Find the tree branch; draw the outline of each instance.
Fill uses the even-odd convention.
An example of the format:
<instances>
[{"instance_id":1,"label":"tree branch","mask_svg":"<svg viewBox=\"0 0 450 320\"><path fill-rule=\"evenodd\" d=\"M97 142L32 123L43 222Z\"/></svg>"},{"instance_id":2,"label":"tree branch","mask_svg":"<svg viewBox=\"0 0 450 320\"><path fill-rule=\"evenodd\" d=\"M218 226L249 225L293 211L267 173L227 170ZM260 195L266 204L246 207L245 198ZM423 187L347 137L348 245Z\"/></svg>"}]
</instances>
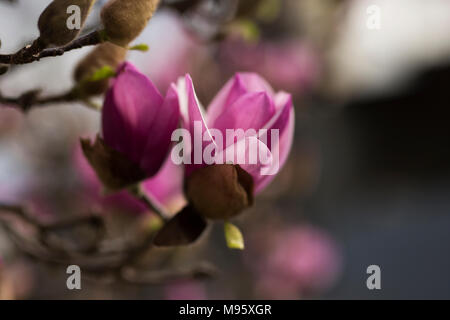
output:
<instances>
[{"instance_id":1,"label":"tree branch","mask_svg":"<svg viewBox=\"0 0 450 320\"><path fill-rule=\"evenodd\" d=\"M44 45L39 38L33 42L33 44L25 47L13 54L0 55L0 63L7 64L24 64L31 63L35 61L38 61L43 58L60 56L67 52L87 46L96 45L102 42L101 31L93 31L73 41L65 46L55 48L45 49Z\"/></svg>"},{"instance_id":2,"label":"tree branch","mask_svg":"<svg viewBox=\"0 0 450 320\"><path fill-rule=\"evenodd\" d=\"M40 107L52 104L67 102L72 102L77 100L77 96L75 94L73 90L71 90L61 94L44 97L39 97L40 90L31 90L24 93L17 97L11 97L3 96L0 92L0 102L4 107L8 107L12 108L19 109L24 112L28 111L33 107Z\"/></svg>"},{"instance_id":3,"label":"tree branch","mask_svg":"<svg viewBox=\"0 0 450 320\"><path fill-rule=\"evenodd\" d=\"M105 282L123 282L138 285L156 285L171 281L183 279L197 279L210 278L218 272L215 267L208 263L202 262L193 266L176 269L170 268L162 270L140 270L134 266L139 257L147 253L152 247L153 233L148 233L139 241L129 241L121 239L122 244L118 249L116 245L105 245L110 248L110 251L102 251L105 232L105 223L102 215L88 215L46 224L33 217L24 207L0 203L0 224L20 251L31 259L42 261L51 264L66 266L76 264L86 273L91 275L93 280ZM70 230L82 225L87 225L93 227L97 235L93 243L82 251L76 249L78 245L70 245L66 247L58 245L60 241L51 242L51 237L56 235L60 239L62 238L57 233L62 230ZM35 227L38 236L29 235L25 236L13 227L13 219Z\"/></svg>"}]
</instances>

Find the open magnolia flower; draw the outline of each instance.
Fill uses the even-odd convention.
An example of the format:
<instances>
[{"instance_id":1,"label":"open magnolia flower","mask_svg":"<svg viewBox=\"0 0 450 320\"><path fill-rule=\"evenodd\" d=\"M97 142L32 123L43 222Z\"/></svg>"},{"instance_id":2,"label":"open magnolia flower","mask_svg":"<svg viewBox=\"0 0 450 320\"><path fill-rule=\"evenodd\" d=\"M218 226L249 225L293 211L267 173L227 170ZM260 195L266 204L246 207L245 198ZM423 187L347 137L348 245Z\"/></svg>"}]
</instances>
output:
<instances>
[{"instance_id":1,"label":"open magnolia flower","mask_svg":"<svg viewBox=\"0 0 450 320\"><path fill-rule=\"evenodd\" d=\"M261 191L271 182L285 162L291 149L294 130L294 113L291 95L284 92L275 93L269 84L255 73L239 73L226 84L213 100L205 113L196 96L192 80L188 75L178 83L178 92L180 99L180 107L185 128L189 134L183 136L183 144L189 143L190 158L185 158L187 182L187 197L208 218L228 218L236 214L251 203L253 194ZM187 135L194 138L186 139ZM252 175L250 180L247 174ZM240 202L235 198L241 198Z\"/></svg>"},{"instance_id":2,"label":"open magnolia flower","mask_svg":"<svg viewBox=\"0 0 450 320\"><path fill-rule=\"evenodd\" d=\"M82 140L83 151L105 186L113 190L121 189L153 176L158 172L167 156L171 143L172 132L177 128L179 121L179 109L177 93L173 85L169 89L164 99L150 80L129 63L124 63L118 70L116 78L112 82L111 87L107 93L102 112L102 138L98 137L93 147L89 140Z\"/></svg>"},{"instance_id":3,"label":"open magnolia flower","mask_svg":"<svg viewBox=\"0 0 450 320\"><path fill-rule=\"evenodd\" d=\"M183 163L185 167L185 194L189 204L163 227L155 238L155 245L178 245L191 243L197 239L206 227L206 219L219 220L228 220L252 205L254 195L264 189L272 180L286 161L291 148L294 130L294 112L291 96L285 92L275 93L268 83L256 74L240 73L229 81L212 102L206 113L196 97L191 77L187 75L179 81L177 88L183 123L183 128L172 135L172 140L182 140L172 149L171 158L176 163ZM228 235L226 231L227 241L235 237L240 238L239 232L232 227Z\"/></svg>"}]
</instances>

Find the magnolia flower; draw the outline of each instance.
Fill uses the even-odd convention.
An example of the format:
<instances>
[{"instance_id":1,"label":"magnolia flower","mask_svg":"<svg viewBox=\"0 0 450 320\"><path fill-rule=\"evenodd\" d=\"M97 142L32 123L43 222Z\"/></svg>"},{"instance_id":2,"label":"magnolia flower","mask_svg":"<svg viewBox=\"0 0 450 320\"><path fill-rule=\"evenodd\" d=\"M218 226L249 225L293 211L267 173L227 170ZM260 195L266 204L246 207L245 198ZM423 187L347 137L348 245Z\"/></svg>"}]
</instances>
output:
<instances>
[{"instance_id":1,"label":"magnolia flower","mask_svg":"<svg viewBox=\"0 0 450 320\"><path fill-rule=\"evenodd\" d=\"M282 88L298 93L313 87L320 75L320 64L318 60L317 55L311 47L306 43L290 40L277 43L267 42L261 42L255 45L249 44L243 41L235 40L224 41L221 47L221 62L225 64L229 70L252 70L257 72L266 78L273 85L277 88Z\"/></svg>"},{"instance_id":2,"label":"magnolia flower","mask_svg":"<svg viewBox=\"0 0 450 320\"><path fill-rule=\"evenodd\" d=\"M266 78L273 85L278 88L283 88L290 91L300 93L314 86L320 75L320 64L318 60L317 55L311 47L306 43L291 40L278 43L267 42L261 42L255 45L249 44L243 41L236 40L232 39L224 42L221 46L220 55L221 61L228 69L235 70L252 70L257 72Z\"/></svg>"},{"instance_id":3,"label":"magnolia flower","mask_svg":"<svg viewBox=\"0 0 450 320\"><path fill-rule=\"evenodd\" d=\"M164 99L150 80L129 63L124 63L118 70L118 75L112 82L111 87L107 93L102 112L102 139L98 139L94 147L83 141L83 150L89 161L104 184L112 189L119 189L138 182L155 175L161 167L165 160L171 144L171 135L178 125L179 119L179 110L177 92L173 85L169 89Z\"/></svg>"},{"instance_id":4,"label":"magnolia flower","mask_svg":"<svg viewBox=\"0 0 450 320\"><path fill-rule=\"evenodd\" d=\"M275 93L268 83L256 74L240 73L230 80L213 100L205 114L196 96L191 77L187 75L178 82L179 102L184 126L172 135L172 141L182 140L172 149L171 158L176 164L185 164L185 193L190 206L184 213L189 212L190 220L194 219L193 214L210 219L227 220L239 214L253 203L254 194L259 192L270 183L286 160L292 145L294 126L294 113L291 95L284 92ZM205 225L199 218L197 230L201 230Z\"/></svg>"},{"instance_id":5,"label":"magnolia flower","mask_svg":"<svg viewBox=\"0 0 450 320\"><path fill-rule=\"evenodd\" d=\"M245 262L254 272L258 294L265 298L289 299L308 294L322 292L332 286L336 281L340 273L341 265L341 255L335 241L327 233L313 226L305 225L282 227L274 227L272 224L270 228L260 228L254 233L249 235L247 243L248 253L244 258Z\"/></svg>"},{"instance_id":6,"label":"magnolia flower","mask_svg":"<svg viewBox=\"0 0 450 320\"><path fill-rule=\"evenodd\" d=\"M259 159L250 164L251 154L247 143L244 148L247 153L243 163L239 163L244 170L252 175L255 193L260 192L269 184L286 161L291 148L294 130L294 113L291 95L285 92L276 93L266 81L256 74L250 73L239 73L224 86L211 103L206 113L203 109L196 96L191 77L188 75L178 83L178 91L180 99L180 105L184 126L194 140L190 149L192 158L185 161L187 176L191 175L195 170L209 165L205 160L198 162L195 143L196 136L200 133L202 156L210 144L214 144L216 163L228 163L228 150L241 150L241 146L249 136L248 132L256 131L253 138L257 139L258 153L261 148L270 153L272 161L271 166L276 162L276 172L268 172L264 174L263 167L268 165ZM242 130L246 132L245 136L233 136L232 141L218 142L218 138L229 137L229 130ZM273 139L275 130L279 139ZM239 155L233 154L231 158L235 160ZM174 150L172 156L179 150Z\"/></svg>"}]
</instances>

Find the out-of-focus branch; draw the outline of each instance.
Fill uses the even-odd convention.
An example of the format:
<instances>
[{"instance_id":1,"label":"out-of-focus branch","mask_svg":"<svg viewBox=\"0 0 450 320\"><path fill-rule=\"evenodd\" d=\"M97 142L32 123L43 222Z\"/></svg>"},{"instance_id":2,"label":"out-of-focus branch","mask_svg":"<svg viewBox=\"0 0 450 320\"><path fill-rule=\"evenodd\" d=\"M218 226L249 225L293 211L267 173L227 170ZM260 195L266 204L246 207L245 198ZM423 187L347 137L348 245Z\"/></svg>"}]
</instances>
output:
<instances>
[{"instance_id":1,"label":"out-of-focus branch","mask_svg":"<svg viewBox=\"0 0 450 320\"><path fill-rule=\"evenodd\" d=\"M124 269L120 277L128 283L142 285L157 285L166 283L171 281L187 279L206 279L219 273L216 267L207 262L201 262L193 266L182 268L169 270L155 271L143 271L135 269Z\"/></svg>"},{"instance_id":2,"label":"out-of-focus branch","mask_svg":"<svg viewBox=\"0 0 450 320\"><path fill-rule=\"evenodd\" d=\"M105 222L101 215L88 215L50 223L44 223L35 218L24 207L0 203L0 224L19 250L29 258L51 264L66 266L73 264L78 265L88 277L93 280L107 283L122 282L138 285L156 285L175 280L207 278L214 276L217 272L216 268L209 263L203 262L186 268L176 269L155 270L151 271L138 269L134 265L137 259L151 250L154 233L150 232L136 242L119 238L121 245L117 246L117 240L105 240ZM83 250L75 249L78 245L74 244L65 247L59 245L59 241L52 242L52 236L60 237L59 232L63 230L71 230L83 225L90 226L96 234L93 242ZM16 221L33 227L37 233L24 235L13 226ZM114 242L110 246L107 242Z\"/></svg>"},{"instance_id":3,"label":"out-of-focus branch","mask_svg":"<svg viewBox=\"0 0 450 320\"><path fill-rule=\"evenodd\" d=\"M0 103L4 107L9 107L19 109L24 112L28 111L33 107L40 107L49 105L54 104L68 102L72 102L77 100L77 98L73 91L73 90L68 91L58 95L54 95L45 97L39 97L40 90L30 90L16 97L12 97L4 96L0 93Z\"/></svg>"}]
</instances>

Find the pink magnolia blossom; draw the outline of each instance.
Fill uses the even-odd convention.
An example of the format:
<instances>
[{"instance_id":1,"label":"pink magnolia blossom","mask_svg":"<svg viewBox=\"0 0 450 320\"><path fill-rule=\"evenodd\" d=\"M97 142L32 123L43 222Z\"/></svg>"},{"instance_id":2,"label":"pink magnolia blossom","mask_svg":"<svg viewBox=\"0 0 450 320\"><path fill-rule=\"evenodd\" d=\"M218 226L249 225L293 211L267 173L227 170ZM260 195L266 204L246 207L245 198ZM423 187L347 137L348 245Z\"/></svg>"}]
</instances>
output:
<instances>
[{"instance_id":1,"label":"pink magnolia blossom","mask_svg":"<svg viewBox=\"0 0 450 320\"><path fill-rule=\"evenodd\" d=\"M294 113L291 95L285 92L276 93L266 81L256 74L250 73L238 73L230 80L226 84L215 97L205 113L196 96L191 76L187 75L179 82L178 89L180 100L180 107L185 128L189 131L191 137L195 135L195 123L202 123L202 134L209 135L210 139L214 140L210 133L212 128L218 130L226 137L226 129L256 130L267 129L269 133L273 129L279 130L279 143L271 146L271 139L267 139L266 145L260 141L259 143L271 151L276 147L279 151L279 168L281 168L287 159L292 145L294 129ZM272 181L275 175L261 175L262 163L255 165L245 163L240 166L252 175L255 185L255 192L259 192ZM206 162L198 163L193 161L185 166L186 174L190 175L194 170L206 166ZM222 153L226 153L226 149L231 145L223 145ZM237 146L244 139L232 142ZM209 144L203 141L203 150Z\"/></svg>"},{"instance_id":2,"label":"pink magnolia blossom","mask_svg":"<svg viewBox=\"0 0 450 320\"><path fill-rule=\"evenodd\" d=\"M252 70L257 72L266 78L272 84L276 87L298 93L311 88L317 81L320 75L321 69L318 57L314 51L308 44L291 40L278 43L262 42L255 45L249 44L243 41L233 39L223 43L221 50L221 61L228 69L235 70Z\"/></svg>"},{"instance_id":3,"label":"pink magnolia blossom","mask_svg":"<svg viewBox=\"0 0 450 320\"><path fill-rule=\"evenodd\" d=\"M171 142L170 138L174 129L178 126L179 118L179 110L177 93L175 87L171 86L168 90L165 99L150 80L129 63L124 63L118 70L118 75L112 82L112 87L107 92L102 113L102 121L103 139L108 146L123 154L142 169L148 177L154 176L161 167L165 160L169 150Z\"/></svg>"},{"instance_id":4,"label":"pink magnolia blossom","mask_svg":"<svg viewBox=\"0 0 450 320\"><path fill-rule=\"evenodd\" d=\"M245 261L256 273L257 288L260 294L268 298L284 298L288 299L312 293L317 293L329 287L335 282L341 267L341 258L337 247L333 239L321 230L311 226L305 225L301 226L285 227L279 229L261 230L248 238L247 245L249 251Z\"/></svg>"}]
</instances>

